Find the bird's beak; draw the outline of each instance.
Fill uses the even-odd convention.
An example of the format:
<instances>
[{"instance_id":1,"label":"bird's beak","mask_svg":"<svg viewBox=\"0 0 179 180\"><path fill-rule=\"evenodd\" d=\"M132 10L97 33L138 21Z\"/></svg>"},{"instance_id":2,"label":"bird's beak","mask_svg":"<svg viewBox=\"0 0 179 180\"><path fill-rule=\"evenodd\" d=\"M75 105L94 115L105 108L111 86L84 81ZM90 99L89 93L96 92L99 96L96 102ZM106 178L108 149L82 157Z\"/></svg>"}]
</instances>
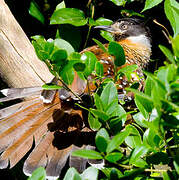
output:
<instances>
[{"instance_id":1,"label":"bird's beak","mask_svg":"<svg viewBox=\"0 0 179 180\"><path fill-rule=\"evenodd\" d=\"M96 29L100 29L108 32L115 33L116 30L111 26L109 25L110 26L104 25L100 25L102 26L97 26L93 27Z\"/></svg>"}]
</instances>

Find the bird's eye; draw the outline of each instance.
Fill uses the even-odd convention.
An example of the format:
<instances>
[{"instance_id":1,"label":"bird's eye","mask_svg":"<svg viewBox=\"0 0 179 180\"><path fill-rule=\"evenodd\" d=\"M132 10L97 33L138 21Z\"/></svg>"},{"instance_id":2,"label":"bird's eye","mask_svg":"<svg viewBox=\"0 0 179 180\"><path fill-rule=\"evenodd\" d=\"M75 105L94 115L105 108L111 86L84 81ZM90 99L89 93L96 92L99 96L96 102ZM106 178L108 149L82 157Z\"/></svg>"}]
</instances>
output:
<instances>
[{"instance_id":1,"label":"bird's eye","mask_svg":"<svg viewBox=\"0 0 179 180\"><path fill-rule=\"evenodd\" d=\"M125 24L122 24L120 28L123 30L125 30L129 27Z\"/></svg>"}]
</instances>

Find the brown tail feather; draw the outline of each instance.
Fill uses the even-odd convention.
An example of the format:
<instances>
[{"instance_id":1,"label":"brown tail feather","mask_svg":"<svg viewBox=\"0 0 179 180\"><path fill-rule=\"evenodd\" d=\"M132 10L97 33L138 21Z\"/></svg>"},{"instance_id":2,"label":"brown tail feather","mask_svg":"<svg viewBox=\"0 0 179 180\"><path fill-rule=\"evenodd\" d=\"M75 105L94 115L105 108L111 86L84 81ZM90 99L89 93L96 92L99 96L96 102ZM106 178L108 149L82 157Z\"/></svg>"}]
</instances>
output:
<instances>
[{"instance_id":1,"label":"brown tail feather","mask_svg":"<svg viewBox=\"0 0 179 180\"><path fill-rule=\"evenodd\" d=\"M44 137L35 148L28 158L25 162L23 170L25 174L29 175L30 174L37 168L41 166L42 167L46 167L46 170L47 176L58 177L62 168L63 168L70 153L72 149L72 146L69 146L68 148L61 150L56 149L52 144L53 139L54 137L52 133L51 132L47 132L47 133Z\"/></svg>"},{"instance_id":2,"label":"brown tail feather","mask_svg":"<svg viewBox=\"0 0 179 180\"><path fill-rule=\"evenodd\" d=\"M13 167L28 151L31 147L33 142L33 136L37 135L38 136L34 138L38 140L39 138L40 140L39 131L42 136L44 134L43 133L47 131L47 124L49 119L52 120L52 116L54 109L56 109L60 107L59 101L57 97L53 104L45 105L41 102L40 101L22 110L7 118L2 120L3 127L1 131L0 138L0 151L4 151L1 156L0 160L5 161L6 159L10 159L11 167ZM13 122L14 118L19 121L14 123ZM41 127L43 128L41 131ZM11 124L12 121L12 126ZM45 127L44 125L45 122Z\"/></svg>"}]
</instances>

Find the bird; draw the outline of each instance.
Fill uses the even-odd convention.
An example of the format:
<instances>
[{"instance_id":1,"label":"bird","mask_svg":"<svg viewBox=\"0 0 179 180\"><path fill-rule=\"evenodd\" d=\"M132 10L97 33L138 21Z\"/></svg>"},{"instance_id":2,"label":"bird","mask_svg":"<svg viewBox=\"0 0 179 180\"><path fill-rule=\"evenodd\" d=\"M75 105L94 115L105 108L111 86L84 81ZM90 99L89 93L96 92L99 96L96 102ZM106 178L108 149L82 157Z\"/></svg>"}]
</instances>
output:
<instances>
[{"instance_id":1,"label":"bird","mask_svg":"<svg viewBox=\"0 0 179 180\"><path fill-rule=\"evenodd\" d=\"M24 163L23 170L26 175L30 175L37 168L41 166L46 168L47 178L58 178L67 161L68 161L70 167L74 167L80 171L83 171L87 163L86 159L79 158L71 156L71 154L74 150L83 148L91 144L95 136L95 132L92 132L90 128L86 126L83 111L80 109L75 107L75 102L78 101L67 89L53 90L48 91L43 89L42 87L30 87L26 88L12 88L0 90L6 97L0 98L0 102L21 98L25 99L21 102L0 110L0 170L8 167L12 168L24 157L27 152L31 151ZM123 47L126 59L126 63L124 66L134 64L138 65L137 73L142 77L142 69L148 64L151 54L151 40L150 31L142 20L135 18L121 18L108 26L97 26L97 28L111 33L115 41ZM104 77L112 77L113 75L112 69L114 65L112 60L112 56L103 51L98 45L94 45L83 50L81 54L89 51L95 54L99 62L104 65ZM72 84L69 88L79 96L84 102L89 100L88 96L86 96L87 88L86 82L80 78L76 73ZM119 83L119 89L124 89L127 85L125 76ZM91 91L94 92L96 87L91 82ZM58 83L58 79L54 78L50 83ZM95 76L89 76L90 80L94 80ZM108 42L103 46L108 47ZM135 82L136 78L134 75L133 79ZM31 149L33 144L34 148Z\"/></svg>"}]
</instances>

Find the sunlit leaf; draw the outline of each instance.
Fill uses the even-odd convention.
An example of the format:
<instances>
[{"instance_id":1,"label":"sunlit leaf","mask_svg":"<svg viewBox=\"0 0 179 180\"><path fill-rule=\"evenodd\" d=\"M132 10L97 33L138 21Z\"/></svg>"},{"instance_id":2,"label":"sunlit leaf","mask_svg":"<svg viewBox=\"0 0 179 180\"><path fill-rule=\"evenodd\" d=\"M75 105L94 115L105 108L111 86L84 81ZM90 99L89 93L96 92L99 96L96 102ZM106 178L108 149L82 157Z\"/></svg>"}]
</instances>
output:
<instances>
[{"instance_id":1,"label":"sunlit leaf","mask_svg":"<svg viewBox=\"0 0 179 180\"><path fill-rule=\"evenodd\" d=\"M145 2L145 6L143 10L142 11L142 12L148 9L150 9L156 6L164 0L146 0Z\"/></svg>"},{"instance_id":2,"label":"sunlit leaf","mask_svg":"<svg viewBox=\"0 0 179 180\"><path fill-rule=\"evenodd\" d=\"M91 159L103 159L103 158L99 152L92 150L83 149L81 150L77 150L73 152L72 153L73 156L75 156Z\"/></svg>"},{"instance_id":3,"label":"sunlit leaf","mask_svg":"<svg viewBox=\"0 0 179 180\"><path fill-rule=\"evenodd\" d=\"M46 178L46 172L44 168L42 167L37 168L34 172L33 170L32 176L29 177L28 180L45 180Z\"/></svg>"},{"instance_id":4,"label":"sunlit leaf","mask_svg":"<svg viewBox=\"0 0 179 180\"><path fill-rule=\"evenodd\" d=\"M85 17L84 12L78 9L74 8L63 8L61 9L57 9L59 10L55 11L51 17L50 22L50 24L71 24L75 26L82 26L86 24L87 23L87 19Z\"/></svg>"},{"instance_id":5,"label":"sunlit leaf","mask_svg":"<svg viewBox=\"0 0 179 180\"><path fill-rule=\"evenodd\" d=\"M30 4L29 10L29 14L35 18L43 24L45 23L45 19L42 13L41 12L39 7L37 3L33 0L32 0Z\"/></svg>"}]
</instances>

